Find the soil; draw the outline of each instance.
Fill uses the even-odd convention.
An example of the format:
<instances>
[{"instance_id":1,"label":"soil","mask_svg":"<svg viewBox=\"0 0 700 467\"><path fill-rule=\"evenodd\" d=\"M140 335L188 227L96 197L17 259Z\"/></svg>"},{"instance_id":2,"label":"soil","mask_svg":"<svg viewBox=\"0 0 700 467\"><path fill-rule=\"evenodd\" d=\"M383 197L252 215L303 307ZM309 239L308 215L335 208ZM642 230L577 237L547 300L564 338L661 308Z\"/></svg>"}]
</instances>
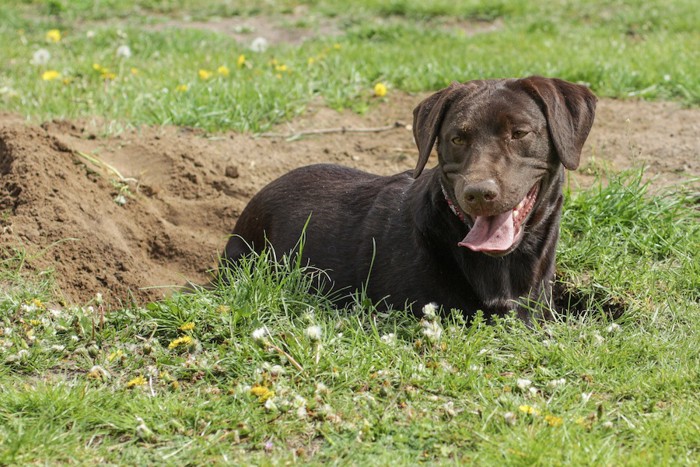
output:
<instances>
[{"instance_id":1,"label":"soil","mask_svg":"<svg viewBox=\"0 0 700 467\"><path fill-rule=\"evenodd\" d=\"M160 127L128 128L103 134L109 123L95 120L47 122L41 125L29 124L17 115L0 115L0 255L9 256L17 246L28 252L24 268L30 271L54 271L56 292L69 303L86 303L99 292L111 303L143 302L160 298L187 282L204 283L248 199L265 184L295 167L318 162L333 162L385 175L413 168L416 151L409 128L413 108L425 95L390 94L388 101L377 104L366 116L330 110L322 106L311 106L304 116L272 130L281 134L328 128L370 128L397 124L393 129L377 133L337 132L292 139L232 133L210 135L192 128ZM598 106L595 126L584 150L582 169L570 175L574 187L590 185L601 167L614 171L644 165L654 187L668 187L700 175L700 111L671 103L601 100Z\"/></svg>"}]
</instances>

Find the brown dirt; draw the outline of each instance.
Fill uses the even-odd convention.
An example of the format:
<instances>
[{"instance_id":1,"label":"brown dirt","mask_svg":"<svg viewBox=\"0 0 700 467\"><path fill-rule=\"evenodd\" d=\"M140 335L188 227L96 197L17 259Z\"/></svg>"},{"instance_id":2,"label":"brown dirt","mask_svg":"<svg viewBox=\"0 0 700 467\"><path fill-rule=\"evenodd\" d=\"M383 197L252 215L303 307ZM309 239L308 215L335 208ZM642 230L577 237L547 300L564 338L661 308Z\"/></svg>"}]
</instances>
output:
<instances>
[{"instance_id":1,"label":"brown dirt","mask_svg":"<svg viewBox=\"0 0 700 467\"><path fill-rule=\"evenodd\" d=\"M38 126L28 124L15 115L0 115L0 254L9 255L12 247L23 247L28 253L26 269L55 271L56 289L69 302L86 302L99 292L113 302L132 298L138 302L159 298L187 280L204 282L239 214L249 198L266 183L293 168L314 162L333 162L384 174L410 169L414 165L415 151L411 132L403 127L380 133L341 133L313 136L294 141L232 133L209 136L195 129L168 127L140 127L109 136L99 136L104 123L54 121ZM588 186L594 178L590 175L603 166L613 170L648 165L647 176L654 179L655 186L665 187L700 175L700 109L683 109L674 103L600 101L595 126L585 150L583 168L571 176L574 186ZM410 123L412 109L422 97L394 93L365 116L336 112L320 106L310 108L303 117L274 129L283 133L330 127L377 127L397 122ZM127 203L121 206L114 201L119 193L119 174L128 180ZM102 162L98 166L80 153Z\"/></svg>"}]
</instances>

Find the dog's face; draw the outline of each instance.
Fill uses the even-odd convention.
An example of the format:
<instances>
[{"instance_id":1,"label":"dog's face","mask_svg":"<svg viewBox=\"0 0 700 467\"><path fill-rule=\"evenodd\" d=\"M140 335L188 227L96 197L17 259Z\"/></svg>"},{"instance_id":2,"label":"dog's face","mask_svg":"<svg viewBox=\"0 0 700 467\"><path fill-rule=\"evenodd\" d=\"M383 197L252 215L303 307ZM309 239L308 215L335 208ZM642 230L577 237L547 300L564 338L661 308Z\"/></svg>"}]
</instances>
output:
<instances>
[{"instance_id":1,"label":"dog's face","mask_svg":"<svg viewBox=\"0 0 700 467\"><path fill-rule=\"evenodd\" d=\"M451 199L466 216L471 231L459 245L493 255L507 255L519 245L528 222L561 177L563 167L574 169L578 166L581 150L592 124L596 99L585 87L558 80L534 77L521 80L474 81L463 84L454 84L426 99L414 110L414 131L420 154L415 176L422 171L434 143L438 145L439 167L443 188Z\"/></svg>"}]
</instances>

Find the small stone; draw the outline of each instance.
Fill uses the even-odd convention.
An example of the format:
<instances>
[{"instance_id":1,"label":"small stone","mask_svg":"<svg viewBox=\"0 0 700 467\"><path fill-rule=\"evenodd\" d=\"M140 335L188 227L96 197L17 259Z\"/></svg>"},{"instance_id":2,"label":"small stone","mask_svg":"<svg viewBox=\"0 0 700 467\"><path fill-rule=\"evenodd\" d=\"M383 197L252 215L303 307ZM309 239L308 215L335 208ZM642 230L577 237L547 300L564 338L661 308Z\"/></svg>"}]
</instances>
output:
<instances>
[{"instance_id":1,"label":"small stone","mask_svg":"<svg viewBox=\"0 0 700 467\"><path fill-rule=\"evenodd\" d=\"M225 168L225 176L231 178L238 178L239 176L239 171L237 166L233 165L230 165Z\"/></svg>"}]
</instances>

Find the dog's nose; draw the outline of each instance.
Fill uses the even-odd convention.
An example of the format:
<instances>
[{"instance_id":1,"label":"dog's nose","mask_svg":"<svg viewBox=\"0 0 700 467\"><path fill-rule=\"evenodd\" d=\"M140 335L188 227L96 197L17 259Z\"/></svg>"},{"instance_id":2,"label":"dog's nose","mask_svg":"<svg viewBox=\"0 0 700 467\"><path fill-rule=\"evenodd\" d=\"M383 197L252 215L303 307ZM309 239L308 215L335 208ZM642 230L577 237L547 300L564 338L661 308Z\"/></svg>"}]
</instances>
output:
<instances>
[{"instance_id":1,"label":"dog's nose","mask_svg":"<svg viewBox=\"0 0 700 467\"><path fill-rule=\"evenodd\" d=\"M468 205L476 207L485 205L494 201L499 197L499 188L494 179L487 179L467 186L464 191L464 198Z\"/></svg>"}]
</instances>

